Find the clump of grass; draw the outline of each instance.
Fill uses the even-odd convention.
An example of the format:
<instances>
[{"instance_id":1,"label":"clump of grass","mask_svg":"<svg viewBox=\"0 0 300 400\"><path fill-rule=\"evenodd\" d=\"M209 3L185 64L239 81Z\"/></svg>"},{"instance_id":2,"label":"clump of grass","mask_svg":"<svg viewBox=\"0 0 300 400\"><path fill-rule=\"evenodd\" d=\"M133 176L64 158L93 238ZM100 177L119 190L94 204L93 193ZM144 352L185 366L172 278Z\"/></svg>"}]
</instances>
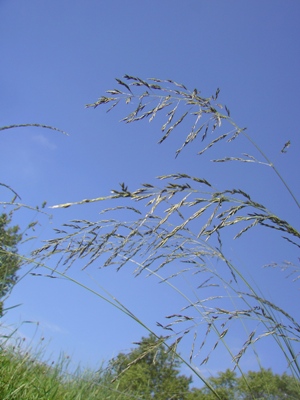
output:
<instances>
[{"instance_id":1,"label":"clump of grass","mask_svg":"<svg viewBox=\"0 0 300 400\"><path fill-rule=\"evenodd\" d=\"M105 370L100 369L99 371L95 372L88 370L81 371L79 367L73 375L68 373L69 358L61 356L57 362L50 365L44 362L39 361L39 354L34 354L29 351L21 351L21 346L0 348L0 398L3 400L44 400L55 399L59 400L102 399L121 400L119 399L134 398L131 394L118 391L115 385L106 378Z\"/></svg>"}]
</instances>

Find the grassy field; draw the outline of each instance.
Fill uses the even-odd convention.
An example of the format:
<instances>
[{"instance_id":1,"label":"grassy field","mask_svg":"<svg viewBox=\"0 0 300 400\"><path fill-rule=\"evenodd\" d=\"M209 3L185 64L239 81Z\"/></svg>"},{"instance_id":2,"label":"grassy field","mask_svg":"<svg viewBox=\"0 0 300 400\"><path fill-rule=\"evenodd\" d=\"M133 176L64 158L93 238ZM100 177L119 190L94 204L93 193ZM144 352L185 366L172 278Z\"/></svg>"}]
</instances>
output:
<instances>
[{"instance_id":1,"label":"grassy field","mask_svg":"<svg viewBox=\"0 0 300 400\"><path fill-rule=\"evenodd\" d=\"M68 360L62 360L55 365L49 366L40 362L29 353L23 353L12 348L5 348L0 350L0 400L49 400L53 399L57 400L96 399L106 399L117 400L135 398L134 395L119 392L114 384L107 381L101 372L79 371L69 376L66 372Z\"/></svg>"},{"instance_id":2,"label":"grassy field","mask_svg":"<svg viewBox=\"0 0 300 400\"><path fill-rule=\"evenodd\" d=\"M70 358L62 353L56 362L45 361L46 347L42 347L40 343L34 350L24 345L25 339L19 338L12 344L12 337L6 338L2 335L0 343L0 400L88 400L97 399L122 400L130 399L149 400L153 399L162 400L172 399L179 400L249 399L254 400L270 399L279 400L288 399L293 400L300 399L300 391L299 380L287 374L277 375L270 370L249 371L243 376L239 376L229 369L207 379L207 385L200 388L190 386L193 382L178 371L179 364L174 364L173 357L160 342L153 337L143 338L139 346L126 355L121 353L115 358L96 370L82 369L78 367L74 370ZM158 347L152 346L152 353L144 349L149 349L148 342L153 344L160 343Z\"/></svg>"}]
</instances>

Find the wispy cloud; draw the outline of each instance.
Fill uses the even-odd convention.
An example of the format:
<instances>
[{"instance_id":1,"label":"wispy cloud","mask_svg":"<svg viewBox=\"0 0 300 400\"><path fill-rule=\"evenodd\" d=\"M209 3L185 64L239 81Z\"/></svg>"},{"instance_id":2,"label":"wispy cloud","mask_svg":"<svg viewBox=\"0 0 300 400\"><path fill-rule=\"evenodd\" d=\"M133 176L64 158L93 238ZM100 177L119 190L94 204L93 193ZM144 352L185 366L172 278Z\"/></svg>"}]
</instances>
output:
<instances>
[{"instance_id":1,"label":"wispy cloud","mask_svg":"<svg viewBox=\"0 0 300 400\"><path fill-rule=\"evenodd\" d=\"M55 324L51 323L47 321L43 321L41 322L40 323L40 327L44 329L54 333L66 334L69 332L66 329L62 328L59 326Z\"/></svg>"},{"instance_id":2,"label":"wispy cloud","mask_svg":"<svg viewBox=\"0 0 300 400\"><path fill-rule=\"evenodd\" d=\"M42 134L37 134L39 135L34 135L32 138L33 141L45 148L47 148L51 150L55 150L57 147L55 144L51 143L51 142L46 136Z\"/></svg>"}]
</instances>

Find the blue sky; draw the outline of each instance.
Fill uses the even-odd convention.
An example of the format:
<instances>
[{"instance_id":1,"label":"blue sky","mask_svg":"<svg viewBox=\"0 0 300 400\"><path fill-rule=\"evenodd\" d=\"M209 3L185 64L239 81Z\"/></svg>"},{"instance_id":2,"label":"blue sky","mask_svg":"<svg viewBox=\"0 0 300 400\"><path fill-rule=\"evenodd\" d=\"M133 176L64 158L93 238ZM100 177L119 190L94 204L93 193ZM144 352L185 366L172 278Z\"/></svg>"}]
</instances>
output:
<instances>
[{"instance_id":1,"label":"blue sky","mask_svg":"<svg viewBox=\"0 0 300 400\"><path fill-rule=\"evenodd\" d=\"M300 6L297 1L189 1L141 2L131 1L33 1L1 0L0 46L1 52L0 75L1 126L25 123L39 123L54 126L68 132L69 136L37 128L21 128L1 132L0 182L8 184L21 195L23 203L34 206L46 201L50 205L107 195L123 181L134 188L145 182L153 183L157 175L179 172L204 177L218 187L226 184L238 186L255 195L258 201L264 201L284 219L299 225L299 211L270 168L254 165L213 165L208 163L212 156L197 157L197 144L192 144L175 160L174 153L181 139L176 136L159 146L160 126L154 123L123 124L118 121L127 111L121 107L108 114L102 109L85 109L85 104L94 102L107 90L116 87L115 79L127 74L143 78L154 77L182 82L191 90L196 86L205 97L213 94L218 86L221 90L220 101L230 108L233 119L241 126L246 126L248 132L276 164L298 198L300 193L298 175L299 124L298 118L300 79L299 28ZM27 275L14 289L6 305L23 304L6 314L5 323L13 327L24 321L40 321L36 337L44 336L50 343L48 348L53 357L62 350L72 356L73 362L92 367L131 347L131 343L146 334L145 330L115 309L87 291L65 280L40 278ZM171 290L152 279L134 279L130 271L100 270L96 264L84 273L75 265L70 273L76 279L95 288L99 285L110 292L152 327L169 312L181 306L181 300ZM298 252L265 231L258 230L254 239L241 238L237 245L228 240L228 246L243 263L243 267L271 297L297 317L299 293L297 283L291 284L280 270L267 270L260 268L266 263L287 260L297 263ZM73 218L97 220L103 204L97 204L48 211L54 215L51 224L45 216L36 230L36 239L27 244L28 251L38 247L43 239L53 236L52 229ZM261 349L262 364L282 373L286 366L280 355L266 347ZM242 139L236 147L220 146L214 154L239 155L247 144ZM21 211L14 222L23 226L36 217L33 213ZM23 324L19 332L30 340L35 330L35 324ZM209 368L213 373L228 366L225 361L216 360ZM287 154L281 154L280 150L289 139L292 144ZM256 368L250 356L248 368ZM7 191L1 190L2 198L7 199Z\"/></svg>"}]
</instances>

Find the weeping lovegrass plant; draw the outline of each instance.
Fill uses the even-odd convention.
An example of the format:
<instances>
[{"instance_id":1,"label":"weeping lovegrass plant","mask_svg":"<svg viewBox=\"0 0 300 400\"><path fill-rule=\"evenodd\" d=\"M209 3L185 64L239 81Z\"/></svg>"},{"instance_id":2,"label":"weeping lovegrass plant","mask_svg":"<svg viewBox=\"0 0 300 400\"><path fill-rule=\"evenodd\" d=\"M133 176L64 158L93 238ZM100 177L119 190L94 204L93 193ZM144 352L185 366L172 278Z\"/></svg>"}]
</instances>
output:
<instances>
[{"instance_id":1,"label":"weeping lovegrass plant","mask_svg":"<svg viewBox=\"0 0 300 400\"><path fill-rule=\"evenodd\" d=\"M57 257L57 265L53 272L66 276L73 264L80 261L85 270L101 259L101 267L114 267L119 270L126 265L133 265L135 276L145 275L154 276L162 283L170 286L183 299L183 307L157 323L166 346L207 383L199 371L200 366L206 365L214 353L223 345L230 357L233 367L243 373L240 361L251 349L260 361L256 347L259 343L271 339L278 345L292 374L300 379L299 351L300 327L298 320L267 297L254 284L250 284L241 268L228 258L223 240L225 231L234 232L234 240L256 229L268 229L278 234L293 247L299 248L300 233L292 224L271 212L267 206L257 201L250 194L239 188L219 190L205 178L182 173L159 175L156 185L147 183L134 190L129 190L124 182L107 196L56 205L51 208L66 208L71 206L96 202L108 202L109 206L101 211L103 218L97 221L74 220L64 224L62 228L56 230L58 237L49 240L39 249L33 252L33 257L41 266L50 257ZM300 206L296 197L275 166L247 133L245 128L240 128L232 119L228 108L218 103L219 88L213 96L204 99L197 90L190 91L183 85L173 81L153 78L145 80L125 74L124 80L117 79L118 88L107 91L105 95L86 107L109 106L108 111L121 104L131 107L129 113L122 119L126 124L148 119L151 123L158 114L163 118L162 133L159 143L165 142L181 124L190 127L182 144L176 152L176 157L197 138L201 139L202 146L198 151L199 156L223 142L231 143L243 136L258 152L260 159L246 152L238 157L226 157L214 159L214 163L236 162L266 165L272 169L292 198L298 210ZM242 323L243 335L238 351L229 345L237 329ZM190 343L190 356L183 359L179 354L179 344L182 339ZM114 305L151 331L119 302L114 299ZM184 291L178 283L177 277L182 277L189 285L189 292ZM285 267L293 269L294 279L298 278L299 267L286 262ZM286 142L281 151L286 152L291 142ZM161 338L156 345L161 346Z\"/></svg>"}]
</instances>

